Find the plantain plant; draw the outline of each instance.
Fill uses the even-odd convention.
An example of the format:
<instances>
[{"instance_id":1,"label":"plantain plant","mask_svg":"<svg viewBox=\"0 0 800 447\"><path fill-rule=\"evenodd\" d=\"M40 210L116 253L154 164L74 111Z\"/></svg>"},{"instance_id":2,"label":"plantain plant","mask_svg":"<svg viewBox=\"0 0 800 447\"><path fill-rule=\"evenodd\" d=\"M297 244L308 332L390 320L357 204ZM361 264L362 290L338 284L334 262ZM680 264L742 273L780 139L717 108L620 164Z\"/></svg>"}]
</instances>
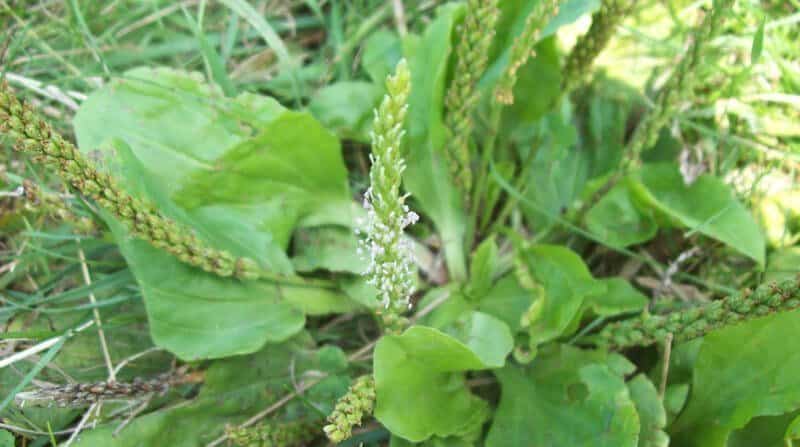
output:
<instances>
[{"instance_id":1,"label":"plantain plant","mask_svg":"<svg viewBox=\"0 0 800 447\"><path fill-rule=\"evenodd\" d=\"M75 217L35 183L24 188L78 231L108 233L137 282L154 346L167 351L192 372L45 386L16 395L17 405L51 402L70 407L90 407L87 417L105 400L145 402L121 429L104 413L96 430L79 425L76 445L321 445L325 442L399 446L634 446L723 445L752 423L800 411L797 379L778 369L800 367L791 348L777 343L797 327L800 277L773 282L747 272L752 291L697 279L693 257L711 250L711 264L724 264L721 252L752 273L765 269L767 246L762 229L729 184L713 172L687 179L673 150L686 110L707 99L720 35L733 14L733 0L716 0L685 24L691 29L666 70L649 80L651 95L623 89L595 68L625 21L647 6L633 0L603 0L599 2L470 0L443 4L407 30L401 2L392 11L403 32L378 31L363 43L362 80L335 82L304 100L308 107L288 108L276 98L248 92L236 94L229 78L212 69L210 82L195 73L166 68L135 68L111 79L82 102L73 123L76 142L58 132L4 80L0 86L0 128L23 158L51 170L87 205L93 219ZM569 50L559 47L558 35L582 14L592 23ZM658 273L655 299L643 294L648 281L629 281L642 268ZM763 366L765 375L724 373L715 386L713 370L740 371ZM298 88L297 67L285 65L294 92ZM676 276L704 288L671 287ZM768 420L782 428L791 443L791 421ZM73 328L59 336L58 349L79 331ZM390 8L379 5L375 21L387 20ZM230 2L236 11L249 12L247 2ZM624 268L609 267L623 255L628 261ZM670 256L645 256L649 247Z\"/></svg>"}]
</instances>

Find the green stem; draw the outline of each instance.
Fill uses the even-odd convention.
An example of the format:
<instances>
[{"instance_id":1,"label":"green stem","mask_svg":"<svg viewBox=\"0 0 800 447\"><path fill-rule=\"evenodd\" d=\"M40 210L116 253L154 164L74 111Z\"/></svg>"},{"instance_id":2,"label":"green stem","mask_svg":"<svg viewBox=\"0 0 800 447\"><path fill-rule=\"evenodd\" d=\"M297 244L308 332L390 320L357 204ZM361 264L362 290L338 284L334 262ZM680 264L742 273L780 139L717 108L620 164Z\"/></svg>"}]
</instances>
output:
<instances>
[{"instance_id":1,"label":"green stem","mask_svg":"<svg viewBox=\"0 0 800 447\"><path fill-rule=\"evenodd\" d=\"M489 120L489 134L484 146L482 156L480 168L477 173L478 177L472 196L470 214L467 224L465 243L467 247L472 247L476 234L481 206L481 198L485 197L490 172L489 168L493 158L502 115L502 105L495 101L492 101ZM491 213L491 209L484 209L484 213Z\"/></svg>"},{"instance_id":2,"label":"green stem","mask_svg":"<svg viewBox=\"0 0 800 447\"><path fill-rule=\"evenodd\" d=\"M518 202L517 197L512 196L507 199L497 217L494 221L489 229L484 233L489 234L495 234L503 224L513 210L517 208ZM530 152L525 158L522 163L523 167L514 184L514 188L522 193L526 192L523 189L533 169L533 160L537 151L532 148ZM483 231L489 222L490 214L485 214L479 230ZM492 208L495 206L492 203Z\"/></svg>"}]
</instances>

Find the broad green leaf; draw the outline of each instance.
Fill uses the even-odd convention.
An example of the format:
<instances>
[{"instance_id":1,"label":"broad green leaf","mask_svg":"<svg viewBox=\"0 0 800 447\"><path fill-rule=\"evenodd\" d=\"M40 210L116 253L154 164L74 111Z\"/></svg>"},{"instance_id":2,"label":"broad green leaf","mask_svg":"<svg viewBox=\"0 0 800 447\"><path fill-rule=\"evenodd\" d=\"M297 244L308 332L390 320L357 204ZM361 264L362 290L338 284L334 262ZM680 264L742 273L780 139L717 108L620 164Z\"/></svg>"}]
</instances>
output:
<instances>
[{"instance_id":1,"label":"broad green leaf","mask_svg":"<svg viewBox=\"0 0 800 447\"><path fill-rule=\"evenodd\" d=\"M631 398L635 404L640 421L640 428L638 444L639 447L667 447L669 444L669 438L663 430L667 423L667 417L665 409L657 390L653 383L644 374L639 374L627 384Z\"/></svg>"},{"instance_id":2,"label":"broad green leaf","mask_svg":"<svg viewBox=\"0 0 800 447\"><path fill-rule=\"evenodd\" d=\"M245 80L258 83L263 83L263 88L276 98L280 98L285 103L297 103L310 97L319 85L330 77L329 65L320 61L321 62L308 64L297 67L293 70L283 70L279 71L272 77L266 79L262 76L261 71L254 71L249 77L239 78L240 82Z\"/></svg>"},{"instance_id":3,"label":"broad green leaf","mask_svg":"<svg viewBox=\"0 0 800 447\"><path fill-rule=\"evenodd\" d=\"M529 331L534 344L539 343L541 338L549 340L573 332L586 312L599 316L612 316L641 310L648 303L648 299L622 278L593 279L582 259L565 247L540 245L522 250L520 269L524 268L526 274L531 274L538 285L534 284L534 289L523 287L515 274L507 275L499 280L483 295L468 296L451 288L432 289L418 304L422 308L435 301L444 300L437 308L423 319L424 324L439 328L443 328L467 313L476 310L486 313L504 322L514 334L522 330Z\"/></svg>"},{"instance_id":4,"label":"broad green leaf","mask_svg":"<svg viewBox=\"0 0 800 447\"><path fill-rule=\"evenodd\" d=\"M720 241L756 261L759 267L763 268L765 259L765 237L750 212L734 196L729 186L719 179L710 175L703 175L690 185L685 185L677 166L673 164L652 164L644 166L638 173L636 188L638 196L649 206L692 231L700 233Z\"/></svg>"},{"instance_id":5,"label":"broad green leaf","mask_svg":"<svg viewBox=\"0 0 800 447\"><path fill-rule=\"evenodd\" d=\"M369 133L371 129L373 117L372 111L378 106L383 90L376 84L360 81L340 82L321 88L313 97L308 107L309 111L328 129L334 132L340 137L366 143L370 141Z\"/></svg>"},{"instance_id":6,"label":"broad green leaf","mask_svg":"<svg viewBox=\"0 0 800 447\"><path fill-rule=\"evenodd\" d=\"M292 305L296 309L307 315L314 316L321 316L333 314L360 312L368 308L357 300L352 299L342 290L332 288L279 285L277 292L278 296L288 304Z\"/></svg>"},{"instance_id":7,"label":"broad green leaf","mask_svg":"<svg viewBox=\"0 0 800 447\"><path fill-rule=\"evenodd\" d=\"M541 308L530 319L530 335L531 347L556 339L565 333L574 319L579 316L586 297L605 292L605 285L595 280L582 260L578 255L566 247L550 245L537 245L520 251L520 268L526 268L543 289Z\"/></svg>"},{"instance_id":8,"label":"broad green leaf","mask_svg":"<svg viewBox=\"0 0 800 447\"><path fill-rule=\"evenodd\" d=\"M629 131L628 126L628 119L634 111L643 106L642 94L639 90L624 82L610 77L603 72L596 72L592 81L579 95L573 95L577 115L585 123L578 147L587 152L591 161L590 178L597 178L611 173L620 165Z\"/></svg>"},{"instance_id":9,"label":"broad green leaf","mask_svg":"<svg viewBox=\"0 0 800 447\"><path fill-rule=\"evenodd\" d=\"M82 433L75 445L79 447L135 447L157 445L180 447L196 447L206 445L222 434L227 424L238 424L282 397L290 390L293 382L293 373L300 375L307 370L316 369L319 361L307 334L302 334L286 342L269 347L255 354L215 361L206 372L204 384L196 397L180 405L169 406L137 417L117 437L112 434L118 425L116 421ZM306 403L296 402L272 415L268 422L279 423L288 417L317 419L319 415L307 405L318 405L322 411L330 411L337 395L320 399L320 394L313 389L305 394ZM346 390L346 381L339 389L339 395Z\"/></svg>"},{"instance_id":10,"label":"broad green leaf","mask_svg":"<svg viewBox=\"0 0 800 447\"><path fill-rule=\"evenodd\" d=\"M194 170L183 186L174 197L178 204L189 210L216 204L246 207L251 206L265 207L274 213L296 214L298 219L323 210L328 211L331 206L340 206L349 212L351 203L347 183L347 172L342 159L339 144L336 138L307 113L286 111L262 127L256 136L230 149L213 163ZM353 220L347 215L340 217L330 217L321 212L322 216L309 217L316 223L335 223L350 224Z\"/></svg>"},{"instance_id":11,"label":"broad green leaf","mask_svg":"<svg viewBox=\"0 0 800 447\"><path fill-rule=\"evenodd\" d=\"M406 125L409 133L405 139L407 168L404 175L404 185L423 211L433 222L441 237L448 268L453 279L459 281L466 279L464 246L465 218L460 195L452 182L444 154L445 134L443 101L446 89L449 56L452 51L453 33L456 21L464 12L464 6L450 4L439 8L435 19L422 35L408 34L403 43L404 53L408 61L411 74L411 89Z\"/></svg>"},{"instance_id":12,"label":"broad green leaf","mask_svg":"<svg viewBox=\"0 0 800 447\"><path fill-rule=\"evenodd\" d=\"M513 334L525 329L522 324L523 316L530 307L534 299L531 292L520 285L512 273L498 280L495 284L485 295L468 298L461 292L450 287L431 289L419 303L418 307L423 308L432 303L441 300L445 300L421 320L422 324L440 329L445 327L472 311L478 311L492 316L505 323Z\"/></svg>"},{"instance_id":13,"label":"broad green leaf","mask_svg":"<svg viewBox=\"0 0 800 447\"><path fill-rule=\"evenodd\" d=\"M800 271L800 247L795 246L778 249L770 253L764 278L764 282L777 282L797 276Z\"/></svg>"},{"instance_id":14,"label":"broad green leaf","mask_svg":"<svg viewBox=\"0 0 800 447\"><path fill-rule=\"evenodd\" d=\"M497 281L485 297L478 302L478 310L491 315L501 320L507 324L513 333L519 332L522 328L521 318L530 307L534 298L529 290L522 287L514 275L510 274Z\"/></svg>"},{"instance_id":15,"label":"broad green leaf","mask_svg":"<svg viewBox=\"0 0 800 447\"><path fill-rule=\"evenodd\" d=\"M663 402L665 410L666 410L669 424L671 424L678 416L684 407L688 398L690 387L688 383L679 383L681 384L668 385L665 391Z\"/></svg>"},{"instance_id":16,"label":"broad green leaf","mask_svg":"<svg viewBox=\"0 0 800 447\"><path fill-rule=\"evenodd\" d=\"M435 328L440 330L453 323L463 316L472 311L476 310L476 304L465 297L462 291L458 290L456 286L452 284L448 286L429 289L416 306L421 309L425 308L435 303L440 303L428 314L422 317L418 322L418 324Z\"/></svg>"},{"instance_id":17,"label":"broad green leaf","mask_svg":"<svg viewBox=\"0 0 800 447\"><path fill-rule=\"evenodd\" d=\"M293 268L285 252L294 228L301 223L350 223L350 202L345 171L337 140L307 114L288 111L272 99L246 94L229 100L194 75L165 69L136 69L96 92L84 102L74 121L79 144L84 152L99 151L104 167L119 178L126 191L153 201L164 214L192 228L200 238L235 255L253 257L266 268L281 273L292 273ZM299 296L294 289L267 282L249 282L220 278L179 263L173 258L142 241L131 239L119 223L105 216L142 289L150 323L151 334L156 343L185 359L226 356L256 351L267 341L282 341L302 328L304 315L291 304L291 296ZM318 302L302 303L302 308L317 313L332 307L330 294L317 293ZM349 302L341 295L342 304Z\"/></svg>"},{"instance_id":18,"label":"broad green leaf","mask_svg":"<svg viewBox=\"0 0 800 447\"><path fill-rule=\"evenodd\" d=\"M585 218L587 229L603 243L616 248L622 248L648 241L656 235L658 228L651 211L638 209L633 200L627 184L623 183L615 186L593 206L588 211Z\"/></svg>"},{"instance_id":19,"label":"broad green leaf","mask_svg":"<svg viewBox=\"0 0 800 447\"><path fill-rule=\"evenodd\" d=\"M464 381L463 372L501 367L507 354L512 350L513 342L510 332L505 324L485 314L474 313L459 327L451 328L463 341L436 329L414 325L401 335L387 335L379 340L374 352L374 371L377 395L375 417L394 434L413 442L419 442L434 436L464 436L487 419L489 410L486 402L470 393Z\"/></svg>"},{"instance_id":20,"label":"broad green leaf","mask_svg":"<svg viewBox=\"0 0 800 447\"><path fill-rule=\"evenodd\" d=\"M113 138L118 138L130 145L136 155L152 174L154 181L170 195L182 186L184 178L200 166L208 165L231 147L253 136L257 128L278 117L285 109L270 98L246 94L233 99L225 99L219 90L205 83L199 74L160 68L155 69L139 68L125 73L123 77L96 91L84 101L74 120L76 135L82 151L87 152L107 150L102 146ZM97 155L107 164L115 160L101 152Z\"/></svg>"},{"instance_id":21,"label":"broad green leaf","mask_svg":"<svg viewBox=\"0 0 800 447\"><path fill-rule=\"evenodd\" d=\"M346 355L342 349L337 346L329 346L320 347L318 352L319 366L320 370L329 373L338 373L346 371L348 364L348 360Z\"/></svg>"},{"instance_id":22,"label":"broad green leaf","mask_svg":"<svg viewBox=\"0 0 800 447\"><path fill-rule=\"evenodd\" d=\"M367 279L362 276L354 277L341 277L337 282L340 289L352 300L360 304L366 308L377 310L381 305L378 296L378 291L374 286L367 284Z\"/></svg>"},{"instance_id":23,"label":"broad green leaf","mask_svg":"<svg viewBox=\"0 0 800 447\"><path fill-rule=\"evenodd\" d=\"M584 308L591 309L594 314L600 316L610 316L642 310L649 302L648 298L633 287L629 282L622 278L616 277L600 279L596 281L605 285L604 292L590 295L585 299Z\"/></svg>"},{"instance_id":24,"label":"broad green leaf","mask_svg":"<svg viewBox=\"0 0 800 447\"><path fill-rule=\"evenodd\" d=\"M147 242L130 237L122 226L110 216L105 218L142 290L148 315L151 336L156 344L169 350L184 359L212 358L252 352L259 349L266 342L282 341L301 329L305 321L302 312L282 299L282 295L293 288L262 281L242 281L232 278L221 278L184 264L171 255L153 247ZM227 226L211 226L202 221L195 221L195 229L219 236L211 239L235 252L241 253L237 245L224 243L231 237L248 231L237 228L235 221ZM136 172L146 172L128 155L123 155L122 160L126 162L123 171L131 178L144 179L144 175L136 176ZM182 215L182 209L162 199L163 203L177 215ZM208 216L224 218L225 214ZM153 197L164 197L159 194L152 194ZM226 217L234 218L235 214Z\"/></svg>"},{"instance_id":25,"label":"broad green leaf","mask_svg":"<svg viewBox=\"0 0 800 447\"><path fill-rule=\"evenodd\" d=\"M0 447L14 447L15 443L14 436L9 432L5 430L0 430Z\"/></svg>"},{"instance_id":26,"label":"broad green leaf","mask_svg":"<svg viewBox=\"0 0 800 447\"><path fill-rule=\"evenodd\" d=\"M232 278L223 278L202 272L181 262L171 255L153 247L147 242L129 237L120 225L109 218L108 222L123 254L135 275L144 296L152 338L156 345L166 348L184 360L222 357L253 352L260 348L267 342L280 342L301 330L305 322L304 314L280 297L286 287L264 281L242 281Z\"/></svg>"},{"instance_id":27,"label":"broad green leaf","mask_svg":"<svg viewBox=\"0 0 800 447\"><path fill-rule=\"evenodd\" d=\"M386 29L381 29L371 34L365 41L363 45L362 66L373 81L382 85L388 75L393 72L397 63L403 55L401 40L396 33Z\"/></svg>"},{"instance_id":28,"label":"broad green leaf","mask_svg":"<svg viewBox=\"0 0 800 447\"><path fill-rule=\"evenodd\" d=\"M590 161L586 152L582 150L576 150L574 146L577 141L577 131L571 120L571 112L567 104L563 102L563 106L559 111L549 113L528 126L523 126L518 129L526 127L531 131L530 142L521 146L534 148L535 152L528 154L523 153L519 156L533 164L528 173L525 197L536 206L526 206L522 208L526 216L534 226L542 227L554 223L554 217L562 215L570 208L583 190L588 177Z\"/></svg>"},{"instance_id":29,"label":"broad green leaf","mask_svg":"<svg viewBox=\"0 0 800 447\"><path fill-rule=\"evenodd\" d=\"M792 420L797 416L798 412L793 412L781 415L757 417L753 419L743 428L732 433L728 440L726 447L791 447L795 444L788 442L793 439L790 432Z\"/></svg>"},{"instance_id":30,"label":"broad green leaf","mask_svg":"<svg viewBox=\"0 0 800 447\"><path fill-rule=\"evenodd\" d=\"M334 226L317 227L298 229L293 237L294 256L292 260L295 269L302 272L309 272L320 269L336 272L347 272L361 275L365 269L365 261L357 254L358 242L353 230L344 227Z\"/></svg>"},{"instance_id":31,"label":"broad green leaf","mask_svg":"<svg viewBox=\"0 0 800 447\"><path fill-rule=\"evenodd\" d=\"M503 108L503 117L502 121L503 131L501 138L518 141L528 141L539 119L552 110L561 96L560 87L561 81L558 50L554 38L543 40L536 48L536 57L527 62L518 72L518 78L513 90L514 96L517 100L512 104Z\"/></svg>"},{"instance_id":32,"label":"broad green leaf","mask_svg":"<svg viewBox=\"0 0 800 447\"><path fill-rule=\"evenodd\" d=\"M203 238L240 256L249 256L276 271L289 274L291 266L284 252L289 240L291 222L297 218L297 213L290 210L279 211L276 204L264 206L248 206L244 203L232 203L222 206L212 204L190 210L179 207L173 198L200 167L211 168L215 160L231 148L244 142L257 132L253 129L263 126L280 116L285 109L272 99L252 96L241 96L233 100L224 100L219 91L208 86L194 75L165 69L137 69L127 73L125 78L95 92L83 103L74 120L76 134L81 151L101 157L108 170L114 172L129 193L149 198L166 215L189 225Z\"/></svg>"},{"instance_id":33,"label":"broad green leaf","mask_svg":"<svg viewBox=\"0 0 800 447\"><path fill-rule=\"evenodd\" d=\"M501 384L501 399L486 441L486 447L590 446L595 447L636 447L639 431L639 418L622 376L630 372L632 365L620 358L607 358L605 353L584 351L564 345L550 345L544 349L528 367L509 365L495 372ZM618 370L621 362L623 371Z\"/></svg>"},{"instance_id":34,"label":"broad green leaf","mask_svg":"<svg viewBox=\"0 0 800 447\"><path fill-rule=\"evenodd\" d=\"M461 342L469 348L480 360L487 367L497 368L502 366L513 342L510 332L505 324L493 316L480 312L472 312L465 317L460 319L442 330Z\"/></svg>"},{"instance_id":35,"label":"broad green leaf","mask_svg":"<svg viewBox=\"0 0 800 447\"><path fill-rule=\"evenodd\" d=\"M458 437L453 437L443 438L435 437L420 443L411 442L398 436L392 436L390 440L389 447L474 447L476 442Z\"/></svg>"},{"instance_id":36,"label":"broad green leaf","mask_svg":"<svg viewBox=\"0 0 800 447\"><path fill-rule=\"evenodd\" d=\"M688 384L692 379L696 362L704 341L702 337L688 342L678 344L673 346L670 358L670 364L668 377L670 385L677 385ZM677 406L672 406L677 410L681 410L686 401ZM662 373L659 369L658 374Z\"/></svg>"},{"instance_id":37,"label":"broad green leaf","mask_svg":"<svg viewBox=\"0 0 800 447\"><path fill-rule=\"evenodd\" d=\"M793 340L800 329L800 313L793 311L760 318L713 332L704 338L695 362L692 383L692 390L686 407L670 429L676 441L688 446L725 446L725 441L733 430L744 427L753 417L775 415L793 411L800 408L800 385L794 372L800 367L800 355L794 345L786 340Z\"/></svg>"}]
</instances>

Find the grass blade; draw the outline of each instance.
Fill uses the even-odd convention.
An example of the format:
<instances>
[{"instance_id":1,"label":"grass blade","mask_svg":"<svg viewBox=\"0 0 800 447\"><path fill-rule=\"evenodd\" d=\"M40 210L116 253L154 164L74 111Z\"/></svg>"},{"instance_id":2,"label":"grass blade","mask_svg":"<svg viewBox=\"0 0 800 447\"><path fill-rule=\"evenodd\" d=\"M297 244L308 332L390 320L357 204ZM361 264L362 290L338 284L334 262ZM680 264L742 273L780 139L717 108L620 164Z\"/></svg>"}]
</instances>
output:
<instances>
[{"instance_id":1,"label":"grass blade","mask_svg":"<svg viewBox=\"0 0 800 447\"><path fill-rule=\"evenodd\" d=\"M8 405L21 390L30 383L33 379L56 355L64 344L68 337L62 336L40 359L36 364L14 388L9 393L0 404L0 412L8 406Z\"/></svg>"},{"instance_id":2,"label":"grass blade","mask_svg":"<svg viewBox=\"0 0 800 447\"><path fill-rule=\"evenodd\" d=\"M281 65L289 71L289 76L292 83L292 87L296 102L300 101L300 95L298 79L295 67L291 60L288 49L283 41L273 28L250 4L243 0L219 0L230 9L243 18L255 28L268 45L276 54Z\"/></svg>"}]
</instances>

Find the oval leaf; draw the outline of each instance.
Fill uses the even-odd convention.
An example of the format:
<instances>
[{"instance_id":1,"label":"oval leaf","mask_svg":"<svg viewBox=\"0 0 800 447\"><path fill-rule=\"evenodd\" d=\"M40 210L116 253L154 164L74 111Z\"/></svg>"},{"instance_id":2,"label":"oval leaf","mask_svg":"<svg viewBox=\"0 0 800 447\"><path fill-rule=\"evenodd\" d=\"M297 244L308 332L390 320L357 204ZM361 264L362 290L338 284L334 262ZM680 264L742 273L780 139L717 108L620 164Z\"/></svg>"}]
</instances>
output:
<instances>
[{"instance_id":1,"label":"oval leaf","mask_svg":"<svg viewBox=\"0 0 800 447\"><path fill-rule=\"evenodd\" d=\"M465 338L465 342L434 328L413 326L400 335L385 335L377 344L374 357L374 371L377 395L375 417L394 434L414 442L422 441L434 435L443 437L464 435L476 424L481 424L488 415L488 403L470 393L464 382L463 371L502 367L506 356L513 348L513 339L507 326L498 320L485 314L474 312L466 321L462 328L452 330Z\"/></svg>"}]
</instances>

